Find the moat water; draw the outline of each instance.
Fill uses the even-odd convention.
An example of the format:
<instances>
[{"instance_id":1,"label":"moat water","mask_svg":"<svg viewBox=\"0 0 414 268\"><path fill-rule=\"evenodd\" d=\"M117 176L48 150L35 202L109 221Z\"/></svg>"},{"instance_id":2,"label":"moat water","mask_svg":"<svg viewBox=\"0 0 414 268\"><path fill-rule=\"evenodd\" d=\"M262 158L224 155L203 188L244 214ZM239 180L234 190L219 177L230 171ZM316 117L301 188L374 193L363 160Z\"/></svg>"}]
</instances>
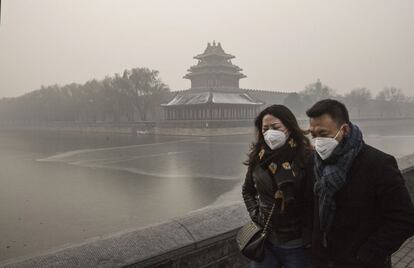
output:
<instances>
[{"instance_id":1,"label":"moat water","mask_svg":"<svg viewBox=\"0 0 414 268\"><path fill-rule=\"evenodd\" d=\"M134 137L123 135L90 134L44 131L12 131L0 130L0 260L44 251L50 248L69 243L76 243L88 238L105 235L125 229L140 227L169 219L212 204L216 204L240 198L240 185L247 169L241 164L246 158L252 135L232 135L216 137L182 137L145 135ZM366 142L397 157L414 153L414 120L360 121Z\"/></svg>"}]
</instances>

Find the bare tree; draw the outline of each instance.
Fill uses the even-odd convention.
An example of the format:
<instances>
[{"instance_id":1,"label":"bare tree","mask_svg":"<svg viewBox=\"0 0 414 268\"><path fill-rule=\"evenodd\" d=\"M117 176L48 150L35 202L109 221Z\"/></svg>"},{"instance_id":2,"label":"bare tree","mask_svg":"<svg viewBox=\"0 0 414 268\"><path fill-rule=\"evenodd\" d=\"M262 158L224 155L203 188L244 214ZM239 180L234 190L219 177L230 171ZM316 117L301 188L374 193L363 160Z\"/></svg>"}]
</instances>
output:
<instances>
[{"instance_id":1,"label":"bare tree","mask_svg":"<svg viewBox=\"0 0 414 268\"><path fill-rule=\"evenodd\" d=\"M322 84L322 83L318 78L317 82L307 85L303 91L301 93L304 95L310 96L309 97L312 102L320 101L318 100L329 98L335 96L335 91L331 88L326 85Z\"/></svg>"},{"instance_id":2,"label":"bare tree","mask_svg":"<svg viewBox=\"0 0 414 268\"><path fill-rule=\"evenodd\" d=\"M406 101L406 97L402 90L394 87L387 87L380 91L376 97L376 101L377 99L379 101L381 117L383 117L385 111L389 111L389 113L393 116L395 116L396 112L399 116L402 116L401 108L399 104Z\"/></svg>"},{"instance_id":3,"label":"bare tree","mask_svg":"<svg viewBox=\"0 0 414 268\"><path fill-rule=\"evenodd\" d=\"M361 117L361 108L365 106L372 97L371 93L368 89L364 88L355 88L348 93L344 96L345 98L346 103L351 107L355 107L357 110L358 117Z\"/></svg>"},{"instance_id":4,"label":"bare tree","mask_svg":"<svg viewBox=\"0 0 414 268\"><path fill-rule=\"evenodd\" d=\"M120 85L125 90L132 100L134 106L138 112L141 120L146 122L148 118L148 113L155 103L157 98L164 92L169 91L169 87L160 80L159 76L159 72L155 70L151 70L147 68L135 68L129 71L125 70L122 77Z\"/></svg>"}]
</instances>

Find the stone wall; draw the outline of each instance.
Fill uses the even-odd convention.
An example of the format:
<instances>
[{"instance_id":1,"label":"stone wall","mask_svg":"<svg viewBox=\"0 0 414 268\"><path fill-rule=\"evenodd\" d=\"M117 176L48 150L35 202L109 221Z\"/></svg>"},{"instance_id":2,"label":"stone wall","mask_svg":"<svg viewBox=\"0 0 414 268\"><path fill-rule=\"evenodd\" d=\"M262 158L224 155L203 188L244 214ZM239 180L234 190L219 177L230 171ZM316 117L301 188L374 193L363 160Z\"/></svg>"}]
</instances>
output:
<instances>
[{"instance_id":1,"label":"stone wall","mask_svg":"<svg viewBox=\"0 0 414 268\"><path fill-rule=\"evenodd\" d=\"M153 133L160 135L179 135L202 136L214 136L227 135L250 134L254 134L254 129L253 120L172 120L170 121L166 121L158 122L156 127L154 129Z\"/></svg>"},{"instance_id":2,"label":"stone wall","mask_svg":"<svg viewBox=\"0 0 414 268\"><path fill-rule=\"evenodd\" d=\"M228 135L251 134L255 132L253 119L249 120L176 120L156 122L151 121L145 122L122 122L118 123L104 122L91 123L81 122L44 122L10 123L0 122L0 129L37 130L67 131L72 132L96 133L127 134L131 135L144 134L198 136L213 136ZM361 127L371 127L379 124L378 121L384 122L390 126L399 126L402 124L413 124L413 118L403 118L385 119L373 118L365 119L361 118L351 120ZM309 118L298 118L299 125L306 130L309 126Z\"/></svg>"},{"instance_id":3,"label":"stone wall","mask_svg":"<svg viewBox=\"0 0 414 268\"><path fill-rule=\"evenodd\" d=\"M184 136L218 136L235 135L239 135L254 134L254 128L250 127L236 127L234 128L154 128L153 134L160 135Z\"/></svg>"},{"instance_id":4,"label":"stone wall","mask_svg":"<svg viewBox=\"0 0 414 268\"><path fill-rule=\"evenodd\" d=\"M235 240L235 236L239 228L250 220L242 200L228 204L212 207L208 207L194 211L182 217L176 218L166 222L137 229L129 230L102 238L91 239L83 243L59 249L53 250L37 256L19 258L0 263L0 267L8 268L23 267L135 267L236 267L247 267L249 261L238 252ZM406 179L408 188L414 193L414 172L413 165L414 155L399 159L399 165Z\"/></svg>"},{"instance_id":5,"label":"stone wall","mask_svg":"<svg viewBox=\"0 0 414 268\"><path fill-rule=\"evenodd\" d=\"M96 123L68 122L36 122L38 123L29 122L24 124L22 123L6 123L2 122L4 123L0 123L0 129L27 130L42 130L60 131L71 132L94 133L126 134L130 135L145 134L149 134L153 132L155 126L155 122L137 122L115 123L100 122Z\"/></svg>"}]
</instances>

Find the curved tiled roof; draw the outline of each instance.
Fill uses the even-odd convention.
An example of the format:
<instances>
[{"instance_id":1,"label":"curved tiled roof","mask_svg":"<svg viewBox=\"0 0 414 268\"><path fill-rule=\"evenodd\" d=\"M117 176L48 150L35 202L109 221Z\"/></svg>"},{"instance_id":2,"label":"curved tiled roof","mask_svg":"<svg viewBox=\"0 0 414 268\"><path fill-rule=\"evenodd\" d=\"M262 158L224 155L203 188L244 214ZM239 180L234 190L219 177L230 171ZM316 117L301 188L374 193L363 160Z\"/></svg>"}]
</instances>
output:
<instances>
[{"instance_id":1,"label":"curved tiled roof","mask_svg":"<svg viewBox=\"0 0 414 268\"><path fill-rule=\"evenodd\" d=\"M166 104L162 104L162 106L172 106L193 105L197 105L209 103L223 104L246 105L262 105L263 102L258 101L253 98L246 93L242 92L235 92L231 93L219 92L208 91L198 92L192 91L194 92L180 92L170 101Z\"/></svg>"}]
</instances>

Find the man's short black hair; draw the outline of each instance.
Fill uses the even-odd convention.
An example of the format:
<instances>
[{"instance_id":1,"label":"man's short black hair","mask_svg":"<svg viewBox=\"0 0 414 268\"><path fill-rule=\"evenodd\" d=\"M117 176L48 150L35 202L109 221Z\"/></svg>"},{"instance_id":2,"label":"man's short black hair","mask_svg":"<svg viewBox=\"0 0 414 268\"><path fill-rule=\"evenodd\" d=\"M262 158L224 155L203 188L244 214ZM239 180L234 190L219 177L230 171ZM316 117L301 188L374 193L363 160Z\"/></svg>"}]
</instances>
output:
<instances>
[{"instance_id":1,"label":"man's short black hair","mask_svg":"<svg viewBox=\"0 0 414 268\"><path fill-rule=\"evenodd\" d=\"M307 116L311 118L313 118L321 116L325 114L329 114L338 126L343 124L345 123L349 123L349 116L348 111L345 105L342 103L336 100L330 99L323 99L325 100L321 100L314 104L311 108L306 111Z\"/></svg>"}]
</instances>

